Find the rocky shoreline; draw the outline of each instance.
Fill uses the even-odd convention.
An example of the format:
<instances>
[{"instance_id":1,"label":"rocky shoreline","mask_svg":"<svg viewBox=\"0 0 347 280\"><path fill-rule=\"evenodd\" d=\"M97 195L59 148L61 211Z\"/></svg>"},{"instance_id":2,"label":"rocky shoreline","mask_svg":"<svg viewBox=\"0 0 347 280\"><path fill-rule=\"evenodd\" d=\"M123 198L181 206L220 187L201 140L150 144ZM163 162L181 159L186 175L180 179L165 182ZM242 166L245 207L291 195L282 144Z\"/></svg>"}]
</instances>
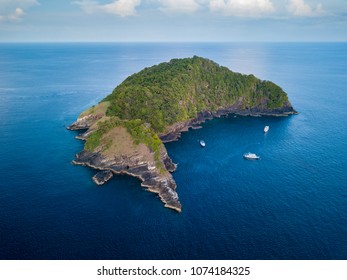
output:
<instances>
[{"instance_id":1,"label":"rocky shoreline","mask_svg":"<svg viewBox=\"0 0 347 280\"><path fill-rule=\"evenodd\" d=\"M166 207L181 212L182 207L179 201L176 191L176 184L170 173L162 175L158 169L152 166L150 162L145 162L141 161L141 156L133 158L115 157L111 159L103 157L100 153L94 153L83 150L82 152L78 153L72 163L76 165L86 166L100 171L92 178L94 182L99 185L102 185L112 178L114 174L126 174L137 178L141 180L141 186L146 188L153 193L157 193ZM176 167L166 153L164 161L163 161L167 170L175 171Z\"/></svg>"},{"instance_id":2,"label":"rocky shoreline","mask_svg":"<svg viewBox=\"0 0 347 280\"><path fill-rule=\"evenodd\" d=\"M197 129L201 128L200 124L204 123L206 120L210 120L214 118L217 118L231 114L234 114L244 116L268 116L279 117L293 115L299 113L293 109L293 108L290 104L279 109L268 110L262 110L256 107L249 109L241 109L240 104L236 104L236 105L219 109L215 111L205 111L198 113L197 117L193 119L189 120L185 122L181 122L170 126L170 131L162 134L158 135L164 144L169 142L176 141L180 138L182 132L185 132L189 130L189 128L193 129Z\"/></svg>"},{"instance_id":3,"label":"rocky shoreline","mask_svg":"<svg viewBox=\"0 0 347 280\"><path fill-rule=\"evenodd\" d=\"M114 174L126 174L138 178L141 182L141 186L154 193L157 193L166 207L181 212L182 208L176 189L176 184L170 172L176 171L176 166L169 157L164 146L163 146L160 157L160 161L166 169L164 173L158 169L153 161L145 160L143 155L139 154L124 156L120 156L114 155L112 158L103 156L100 152L90 152L85 150L75 155L75 159L72 162L73 164L87 166L100 171L93 177L93 181L98 185L103 185L112 178ZM297 113L288 102L288 106L283 106L282 108L273 110L264 110L261 108L241 109L239 104L224 108L221 108L215 111L204 111L199 113L196 118L183 122L177 123L169 127L167 133L158 135L164 144L165 143L178 140L182 132L188 131L189 128L196 129L201 128L200 124L207 120L231 114L236 114L244 116L257 116L261 115L272 116L287 116ZM92 131L90 127L101 117L90 114L79 119L67 128L70 130L88 130L75 137L84 141Z\"/></svg>"},{"instance_id":4,"label":"rocky shoreline","mask_svg":"<svg viewBox=\"0 0 347 280\"><path fill-rule=\"evenodd\" d=\"M101 152L92 152L84 150L75 155L75 159L71 162L76 165L88 166L89 167L100 171L91 178L99 186L104 184L112 178L114 174L125 174L140 179L141 183L141 186L154 193L157 193L164 204L165 207L181 212L182 208L176 192L176 184L170 172L174 172L176 170L176 166L169 157L164 146L163 146L160 157L160 161L166 169L164 173L156 167L154 162L146 160L143 154L132 154L127 157L114 155L112 158L103 156ZM90 114L79 119L75 122L66 128L69 130L88 130L76 136L76 139L85 141L89 134L93 131L90 127L101 117Z\"/></svg>"}]
</instances>

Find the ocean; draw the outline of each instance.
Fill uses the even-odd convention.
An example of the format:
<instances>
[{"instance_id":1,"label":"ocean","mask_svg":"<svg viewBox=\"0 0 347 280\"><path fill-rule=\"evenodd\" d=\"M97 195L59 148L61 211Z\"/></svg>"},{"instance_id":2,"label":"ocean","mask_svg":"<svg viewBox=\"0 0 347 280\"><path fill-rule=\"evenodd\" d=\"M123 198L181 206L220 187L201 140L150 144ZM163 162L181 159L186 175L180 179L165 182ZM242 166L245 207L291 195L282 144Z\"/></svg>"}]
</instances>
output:
<instances>
[{"instance_id":1,"label":"ocean","mask_svg":"<svg viewBox=\"0 0 347 280\"><path fill-rule=\"evenodd\" d=\"M342 43L87 43L63 43L13 44L0 44L0 259L347 259L347 43ZM157 196L141 188L139 180L126 176L116 176L104 186L98 187L91 180L95 170L70 164L75 154L83 149L83 143L73 138L78 134L65 129L81 112L101 100L129 75L149 66L174 58L189 57L194 55L208 58L233 70L275 82L286 91L293 106L300 114L288 117L244 117L231 115L208 121L199 129L183 133L179 141L166 144L169 155L178 166L177 172L173 173L183 210L181 214L165 208ZM246 152L254 152L262 156L260 161L247 161L241 156ZM204 149L199 146L199 139L204 139L207 145ZM266 124L271 127L265 135L263 129Z\"/></svg>"}]
</instances>

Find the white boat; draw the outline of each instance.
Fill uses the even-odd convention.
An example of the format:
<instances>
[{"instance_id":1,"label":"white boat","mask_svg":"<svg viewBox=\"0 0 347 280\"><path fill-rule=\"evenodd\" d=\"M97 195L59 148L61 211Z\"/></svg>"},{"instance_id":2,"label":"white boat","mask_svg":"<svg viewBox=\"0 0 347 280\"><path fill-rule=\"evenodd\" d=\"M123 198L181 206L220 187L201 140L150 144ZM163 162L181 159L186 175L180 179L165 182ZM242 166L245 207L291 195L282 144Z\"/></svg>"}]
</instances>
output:
<instances>
[{"instance_id":1,"label":"white boat","mask_svg":"<svg viewBox=\"0 0 347 280\"><path fill-rule=\"evenodd\" d=\"M200 140L200 142L199 142L202 147L205 147L206 145L205 141L204 140Z\"/></svg>"},{"instance_id":2,"label":"white boat","mask_svg":"<svg viewBox=\"0 0 347 280\"><path fill-rule=\"evenodd\" d=\"M251 160L256 160L260 159L260 156L257 155L253 153L247 152L249 153L246 153L242 156L246 159Z\"/></svg>"},{"instance_id":3,"label":"white boat","mask_svg":"<svg viewBox=\"0 0 347 280\"><path fill-rule=\"evenodd\" d=\"M264 129L264 133L267 133L269 130L269 126L265 126Z\"/></svg>"}]
</instances>

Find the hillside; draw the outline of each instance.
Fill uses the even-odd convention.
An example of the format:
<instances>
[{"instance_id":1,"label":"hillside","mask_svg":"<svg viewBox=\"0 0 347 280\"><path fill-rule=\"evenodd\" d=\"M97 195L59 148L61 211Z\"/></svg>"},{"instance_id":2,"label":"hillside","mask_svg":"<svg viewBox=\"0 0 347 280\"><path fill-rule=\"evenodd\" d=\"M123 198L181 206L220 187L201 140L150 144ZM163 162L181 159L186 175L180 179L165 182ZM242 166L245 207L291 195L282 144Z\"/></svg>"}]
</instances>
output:
<instances>
[{"instance_id":1,"label":"hillside","mask_svg":"<svg viewBox=\"0 0 347 280\"><path fill-rule=\"evenodd\" d=\"M283 109L293 110L288 100L287 94L277 85L269 81L262 81L251 75L244 75L230 71L228 68L220 66L213 61L194 56L194 58L174 59L169 62L147 68L129 77L122 83L108 96L103 101L111 102L106 112L107 116L117 116L123 119L140 119L150 124L156 133L163 133L167 127L175 123L189 120L196 117L199 112L215 110L237 104L240 110L252 110L264 113L275 112L277 108L281 114Z\"/></svg>"},{"instance_id":2,"label":"hillside","mask_svg":"<svg viewBox=\"0 0 347 280\"><path fill-rule=\"evenodd\" d=\"M220 66L213 61L195 56L194 58L176 59L147 68L129 77L113 90L114 91L98 104L82 113L74 124L68 128L73 130L86 129L78 138L86 141L84 150L78 154L73 162L80 165L85 165L100 170L93 178L97 184L102 184L109 180L114 174L126 174L137 177L142 181L142 186L151 191L158 193L166 207L181 211L181 207L176 190L176 185L170 173L177 169L168 156L163 142L171 141L177 139L181 132L202 122L206 119L230 113L235 113L251 115L287 115L296 113L289 101L286 93L277 85L269 81L262 81L251 75L244 75L230 71L228 68Z\"/></svg>"}]
</instances>

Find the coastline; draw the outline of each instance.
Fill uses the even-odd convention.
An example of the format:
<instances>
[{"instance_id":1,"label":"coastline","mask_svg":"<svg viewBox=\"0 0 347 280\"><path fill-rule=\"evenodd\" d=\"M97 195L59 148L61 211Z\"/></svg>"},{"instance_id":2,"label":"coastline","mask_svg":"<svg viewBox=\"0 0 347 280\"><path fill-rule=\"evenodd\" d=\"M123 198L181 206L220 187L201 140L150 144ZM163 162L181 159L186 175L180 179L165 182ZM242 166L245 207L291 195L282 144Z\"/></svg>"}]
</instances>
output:
<instances>
[{"instance_id":1,"label":"coastline","mask_svg":"<svg viewBox=\"0 0 347 280\"><path fill-rule=\"evenodd\" d=\"M176 191L176 184L169 171L165 174L160 173L155 167L152 167L150 162L142 162L134 161L130 158L119 158L109 159L104 157L99 153L88 152L83 150L83 151L75 155L75 159L71 162L75 165L87 166L99 171L97 174L93 176L93 181L100 186L104 184L108 181L115 175L128 175L136 178L141 181L141 186L145 188L149 191L158 194L165 207L170 208L178 212L182 212L182 207L179 201ZM171 159L166 155L166 159L163 161L167 170L172 170L172 172L176 169L176 165L172 163Z\"/></svg>"},{"instance_id":2,"label":"coastline","mask_svg":"<svg viewBox=\"0 0 347 280\"><path fill-rule=\"evenodd\" d=\"M269 110L266 112L255 109L245 110L241 110L235 106L221 108L215 111L203 111L197 114L197 117L187 121L174 124L170 126L170 131L158 135L163 143L168 143L173 141L177 141L180 137L182 132L188 132L189 128L194 129L199 129L203 127L199 126L207 120L209 120L232 114L243 116L257 117L261 116L280 117L286 117L292 115L298 114L298 112L293 109L291 105L287 106L289 107L285 107L286 110Z\"/></svg>"},{"instance_id":3,"label":"coastline","mask_svg":"<svg viewBox=\"0 0 347 280\"><path fill-rule=\"evenodd\" d=\"M118 158L115 154L113 158L106 158L99 152L89 152L84 150L75 155L75 159L71 162L76 165L87 166L99 171L92 178L95 183L100 186L104 184L108 181L115 175L125 174L137 178L141 181L141 186L154 193L158 194L165 207L181 212L182 208L176 189L176 185L175 181L170 173L174 172L177 167L168 155L165 147L163 144L160 160L165 167L164 175L156 166L154 162L149 161L145 161L143 155L130 155ZM278 117L298 114L288 102L289 105L279 109L271 110L261 110L260 108L240 109L239 104L219 109L215 111L203 111L197 114L197 117L186 121L173 124L167 128L168 132L158 135L162 142L165 143L176 141L180 138L182 132L188 132L189 128L196 129L202 128L201 124L208 120L232 114L243 116L250 116L254 117L261 116L269 116ZM87 130L74 138L85 141L89 134L93 132L91 126L100 119L100 116L90 114L80 118L66 129L71 130Z\"/></svg>"}]
</instances>

